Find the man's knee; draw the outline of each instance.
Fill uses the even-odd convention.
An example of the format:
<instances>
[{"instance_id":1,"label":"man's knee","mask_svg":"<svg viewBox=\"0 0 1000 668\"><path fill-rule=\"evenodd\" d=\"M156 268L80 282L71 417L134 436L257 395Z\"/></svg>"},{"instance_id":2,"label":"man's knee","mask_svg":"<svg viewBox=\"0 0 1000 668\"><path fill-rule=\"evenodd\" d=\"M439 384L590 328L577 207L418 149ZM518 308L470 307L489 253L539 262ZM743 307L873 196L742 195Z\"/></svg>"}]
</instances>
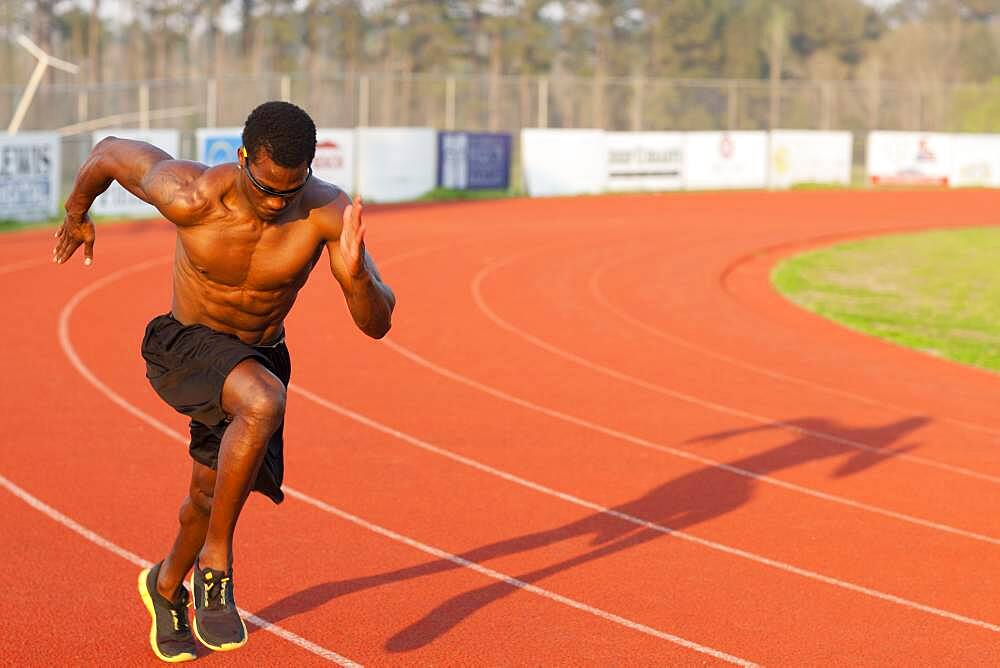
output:
<instances>
[{"instance_id":1,"label":"man's knee","mask_svg":"<svg viewBox=\"0 0 1000 668\"><path fill-rule=\"evenodd\" d=\"M276 429L282 420L284 415L286 402L286 391L282 383L276 379L274 383L267 382L253 388L246 400L244 413L242 417Z\"/></svg>"},{"instance_id":2,"label":"man's knee","mask_svg":"<svg viewBox=\"0 0 1000 668\"><path fill-rule=\"evenodd\" d=\"M223 389L223 408L234 418L240 418L271 432L276 429L283 419L286 400L286 388L278 378L254 360L246 360L235 367L227 379Z\"/></svg>"}]
</instances>

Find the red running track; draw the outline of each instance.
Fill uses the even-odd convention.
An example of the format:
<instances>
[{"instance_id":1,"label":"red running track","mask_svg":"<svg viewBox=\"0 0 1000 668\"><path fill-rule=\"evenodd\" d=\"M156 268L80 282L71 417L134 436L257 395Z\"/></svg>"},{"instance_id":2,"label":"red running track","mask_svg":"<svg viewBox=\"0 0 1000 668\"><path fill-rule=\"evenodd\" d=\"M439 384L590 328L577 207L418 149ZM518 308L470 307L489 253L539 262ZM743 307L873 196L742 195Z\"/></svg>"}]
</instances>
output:
<instances>
[{"instance_id":1,"label":"red running track","mask_svg":"<svg viewBox=\"0 0 1000 668\"><path fill-rule=\"evenodd\" d=\"M961 191L905 193L736 193L509 201L375 210L370 213L370 250L400 298L390 338L375 343L354 330L333 279L318 269L287 322L294 369L286 428L288 501L278 509L256 495L249 503L237 536L237 598L256 623L247 648L198 661L250 665L368 664L373 665L686 665L699 664L998 665L1000 657L1000 424L995 411L998 377L858 335L797 309L772 292L767 274L779 257L837 239L931 227L997 224L994 193ZM99 233L95 266L50 266L48 233L31 232L0 238L0 286L5 330L0 510L4 566L0 571L0 636L6 640L2 664L154 664L147 642L147 618L134 589L139 564L160 559L170 543L188 475L184 420L159 401L145 382L138 346L146 320L168 308L173 230L163 222L104 227Z\"/></svg>"}]
</instances>

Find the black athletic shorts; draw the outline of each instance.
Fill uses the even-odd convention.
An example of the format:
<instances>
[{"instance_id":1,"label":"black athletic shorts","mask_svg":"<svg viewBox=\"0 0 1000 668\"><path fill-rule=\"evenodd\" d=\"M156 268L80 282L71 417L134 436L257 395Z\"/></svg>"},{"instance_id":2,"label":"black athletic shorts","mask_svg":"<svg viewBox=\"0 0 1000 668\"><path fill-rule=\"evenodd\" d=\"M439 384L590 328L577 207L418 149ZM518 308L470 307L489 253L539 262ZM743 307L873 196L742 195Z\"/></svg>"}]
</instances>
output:
<instances>
[{"instance_id":1,"label":"black athletic shorts","mask_svg":"<svg viewBox=\"0 0 1000 668\"><path fill-rule=\"evenodd\" d=\"M289 354L283 338L276 344L267 346L250 346L231 334L219 332L203 325L182 325L169 313L155 318L147 325L141 348L147 367L147 377L157 394L177 411L191 418L190 427L191 438L189 450L193 459L213 469L217 468L220 441L230 421L221 406L221 394L224 382L231 370L244 359L253 358L277 376L287 388L290 379L291 369ZM283 476L283 420L269 442L253 488L279 504L284 497L281 487Z\"/></svg>"}]
</instances>

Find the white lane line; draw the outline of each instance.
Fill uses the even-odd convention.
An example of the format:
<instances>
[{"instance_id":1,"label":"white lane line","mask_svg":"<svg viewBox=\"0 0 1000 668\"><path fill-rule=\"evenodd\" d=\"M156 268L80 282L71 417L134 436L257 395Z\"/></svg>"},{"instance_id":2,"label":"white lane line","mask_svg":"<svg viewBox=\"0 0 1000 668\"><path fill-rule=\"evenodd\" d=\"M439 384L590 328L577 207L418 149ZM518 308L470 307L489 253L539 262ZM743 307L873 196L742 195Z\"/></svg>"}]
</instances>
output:
<instances>
[{"instance_id":1,"label":"white lane line","mask_svg":"<svg viewBox=\"0 0 1000 668\"><path fill-rule=\"evenodd\" d=\"M153 563L103 537L35 497L0 474L0 486L38 511L96 545L115 554L141 568L151 567ZM239 612L243 618L264 630L270 632L299 647L316 655L345 667L360 668L359 664L303 638L285 629L240 608Z\"/></svg>"},{"instance_id":2,"label":"white lane line","mask_svg":"<svg viewBox=\"0 0 1000 668\"><path fill-rule=\"evenodd\" d=\"M534 482L439 447L393 428L327 400L300 386L292 385L291 390L341 415L414 446L549 496L555 497L581 507L617 518L635 525L688 541L701 546L857 593L944 618L995 632L1000 632L999 625L916 602L905 598L825 575L747 551L703 538L628 514Z\"/></svg>"},{"instance_id":3,"label":"white lane line","mask_svg":"<svg viewBox=\"0 0 1000 668\"><path fill-rule=\"evenodd\" d=\"M83 298L102 287L133 273L169 261L170 257L153 259L110 274L77 292L63 308L59 316L58 334L61 347L75 369L114 403L163 433L186 444L188 440L174 430L143 412L120 397L90 372L77 355L69 337L69 319L73 311ZM33 507L87 539L142 567L152 565L148 561L116 545L41 502L3 478L4 486L10 491ZM240 608L240 614L249 622L311 653L344 666L358 666L361 665L339 654L310 641L278 625Z\"/></svg>"},{"instance_id":4,"label":"white lane line","mask_svg":"<svg viewBox=\"0 0 1000 668\"><path fill-rule=\"evenodd\" d=\"M702 355L763 376L807 388L881 409L911 415L918 412L898 405L787 374L754 364L699 345L693 342L669 333L633 316L612 303L600 286L601 280L610 267L626 263L619 260L605 264L592 273L588 282L588 289L597 302L618 318L645 332ZM992 435L1000 435L1000 430L948 416L937 416L933 418L974 432Z\"/></svg>"},{"instance_id":5,"label":"white lane line","mask_svg":"<svg viewBox=\"0 0 1000 668\"><path fill-rule=\"evenodd\" d=\"M740 666L757 666L753 662L642 624L522 581L377 525L333 506L288 486L283 486L286 494L348 521L356 525L443 559L524 590L625 627ZM78 356L69 336L69 322L74 310L83 299L101 288L126 276L167 261L169 257L149 260L117 271L87 286L75 294L62 309L59 319L59 339L61 347L74 368L107 398L137 418L174 440L184 444L188 444L188 438L130 403L95 376ZM282 632L297 638L294 634L272 624L264 628L283 637ZM248 620L261 619L250 616ZM415 251L410 255L420 254Z\"/></svg>"},{"instance_id":6,"label":"white lane line","mask_svg":"<svg viewBox=\"0 0 1000 668\"><path fill-rule=\"evenodd\" d=\"M53 264L51 259L46 259L31 259L0 266L0 275L9 273L46 264Z\"/></svg>"},{"instance_id":7,"label":"white lane line","mask_svg":"<svg viewBox=\"0 0 1000 668\"><path fill-rule=\"evenodd\" d=\"M728 406L704 399L645 380L597 363L556 346L519 328L503 319L489 307L482 295L481 285L487 275L517 259L520 255L488 265L476 274L471 283L471 288L476 305L498 327L550 353L607 376L696 406L743 419L755 423L778 428L814 438L860 450L881 454L909 462L1000 485L1000 477L966 468L905 453L901 453L823 432L805 428L786 422Z\"/></svg>"},{"instance_id":8,"label":"white lane line","mask_svg":"<svg viewBox=\"0 0 1000 668\"><path fill-rule=\"evenodd\" d=\"M517 588L536 594L545 598L593 615L614 623L667 641L697 652L708 655L729 663L744 666L756 666L752 662L705 646L605 611L510 576L477 563L420 542L366 521L292 489L284 488L288 494L304 502L391 539L405 544L436 557L469 569Z\"/></svg>"},{"instance_id":9,"label":"white lane line","mask_svg":"<svg viewBox=\"0 0 1000 668\"><path fill-rule=\"evenodd\" d=\"M687 451L670 447L587 420L542 406L479 382L430 361L387 337L382 343L414 363L426 368L439 375L520 407L641 447L670 455L788 490L841 505L873 513L912 524L995 545L1000 545L1000 538L966 530L847 498L793 483L774 477L760 474Z\"/></svg>"}]
</instances>

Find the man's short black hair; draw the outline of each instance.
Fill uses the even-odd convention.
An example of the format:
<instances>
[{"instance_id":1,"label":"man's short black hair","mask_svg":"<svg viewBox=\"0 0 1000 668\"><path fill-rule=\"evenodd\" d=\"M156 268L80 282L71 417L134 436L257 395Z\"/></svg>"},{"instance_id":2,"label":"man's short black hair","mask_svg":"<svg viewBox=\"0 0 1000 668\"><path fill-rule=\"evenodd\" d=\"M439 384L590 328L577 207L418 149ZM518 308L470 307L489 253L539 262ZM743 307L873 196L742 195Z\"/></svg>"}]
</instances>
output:
<instances>
[{"instance_id":1,"label":"man's short black hair","mask_svg":"<svg viewBox=\"0 0 1000 668\"><path fill-rule=\"evenodd\" d=\"M264 149L273 161L284 167L297 167L305 163L311 163L315 155L316 141L316 128L314 122L306 112L294 104L281 101L270 101L257 106L248 117L241 137L251 160L255 160L260 149Z\"/></svg>"}]
</instances>

